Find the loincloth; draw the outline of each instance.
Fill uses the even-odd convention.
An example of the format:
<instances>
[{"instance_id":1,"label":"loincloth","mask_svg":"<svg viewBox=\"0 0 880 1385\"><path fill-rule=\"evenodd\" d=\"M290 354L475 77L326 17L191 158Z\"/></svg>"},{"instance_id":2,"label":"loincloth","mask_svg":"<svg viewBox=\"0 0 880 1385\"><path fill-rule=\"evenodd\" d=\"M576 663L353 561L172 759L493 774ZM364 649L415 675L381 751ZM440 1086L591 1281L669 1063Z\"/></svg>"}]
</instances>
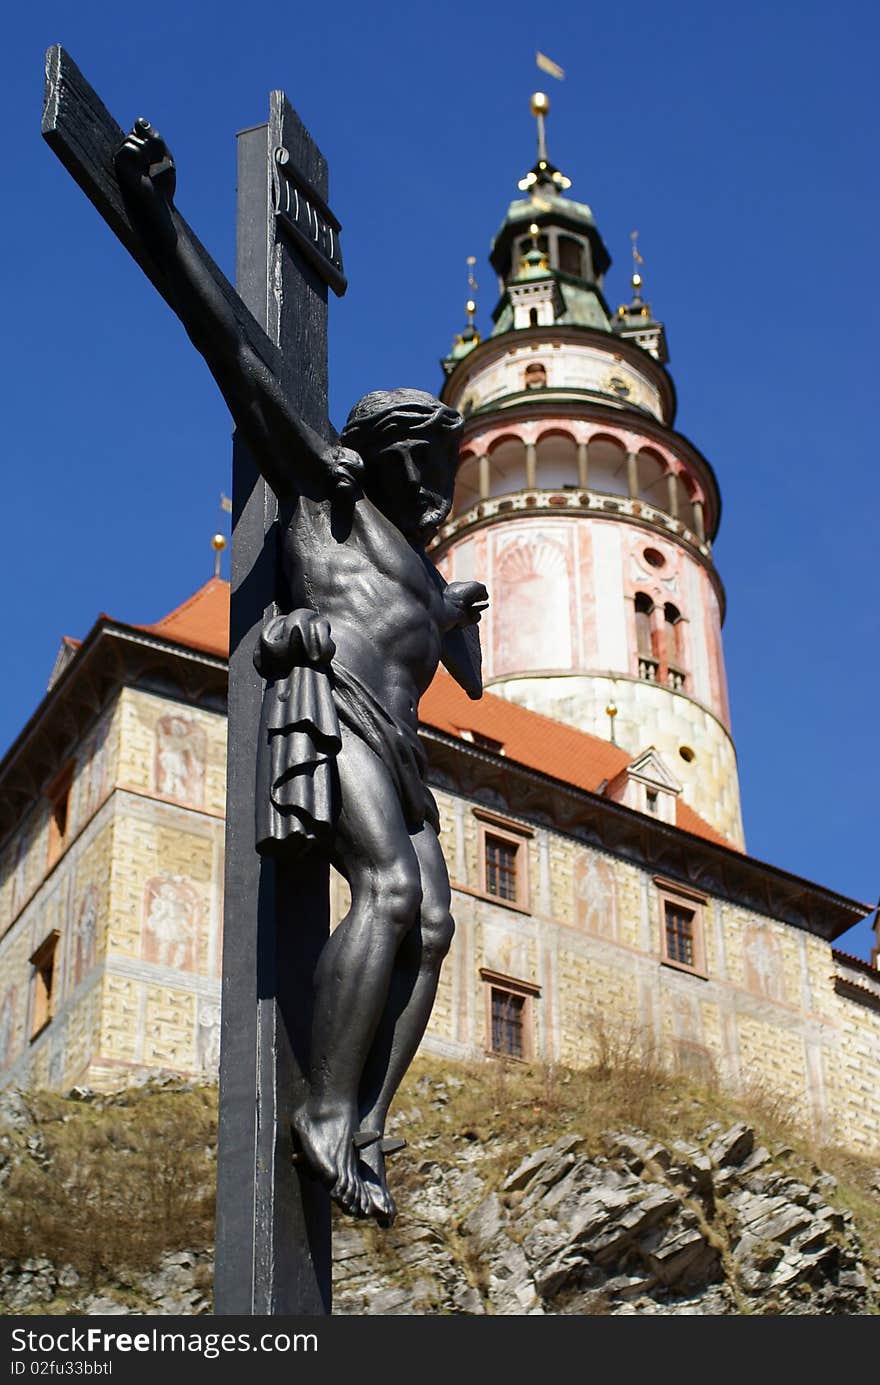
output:
<instances>
[{"instance_id":1,"label":"loincloth","mask_svg":"<svg viewBox=\"0 0 880 1385\"><path fill-rule=\"evenodd\" d=\"M260 725L260 750L257 770L256 847L262 853L306 851L312 847L330 847L341 805L337 757L342 747L343 727L364 742L378 758L393 783L409 833L416 832L427 823L439 831L438 806L426 782L427 761L415 729L395 719L356 676L334 661L329 664L295 666L288 674L266 683Z\"/></svg>"}]
</instances>

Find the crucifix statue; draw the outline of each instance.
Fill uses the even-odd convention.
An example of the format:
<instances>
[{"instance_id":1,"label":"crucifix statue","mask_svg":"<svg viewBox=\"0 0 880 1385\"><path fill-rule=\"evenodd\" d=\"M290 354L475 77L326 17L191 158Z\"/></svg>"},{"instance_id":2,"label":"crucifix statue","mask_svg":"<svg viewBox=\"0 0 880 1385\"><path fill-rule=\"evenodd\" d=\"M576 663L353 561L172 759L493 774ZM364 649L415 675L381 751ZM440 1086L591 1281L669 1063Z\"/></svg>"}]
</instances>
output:
<instances>
[{"instance_id":1,"label":"crucifix statue","mask_svg":"<svg viewBox=\"0 0 880 1385\"><path fill-rule=\"evenodd\" d=\"M232 289L175 207L175 161L161 135L142 117L124 135L62 48L49 50L43 130L48 141L177 314L222 391L235 424L226 877L215 1310L220 1313L316 1313L329 1311L329 1197L347 1214L390 1225L396 1213L384 1157L401 1143L384 1134L389 1105L422 1039L453 930L448 875L438 840L439 822L418 734L418 705L441 660L471 697L481 696L478 620L489 598L480 582L445 584L425 548L450 511L463 419L434 397L418 389L375 390L355 404L339 438L326 417L326 288L344 291L338 224L326 204L326 164L283 94L272 93L269 122L239 135L238 294ZM352 906L329 934L327 876L330 863L349 881Z\"/></svg>"}]
</instances>

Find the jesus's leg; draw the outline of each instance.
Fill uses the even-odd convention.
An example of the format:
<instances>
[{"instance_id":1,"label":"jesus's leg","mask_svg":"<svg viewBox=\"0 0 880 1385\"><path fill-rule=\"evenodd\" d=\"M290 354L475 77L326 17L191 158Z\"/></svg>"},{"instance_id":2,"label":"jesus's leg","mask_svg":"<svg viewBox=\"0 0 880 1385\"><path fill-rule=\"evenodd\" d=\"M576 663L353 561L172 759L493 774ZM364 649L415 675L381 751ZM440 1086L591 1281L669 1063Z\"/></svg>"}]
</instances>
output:
<instances>
[{"instance_id":1,"label":"jesus's leg","mask_svg":"<svg viewBox=\"0 0 880 1385\"><path fill-rule=\"evenodd\" d=\"M345 731L338 761L342 804L333 861L350 882L352 907L325 944L316 969L309 1098L294 1116L294 1125L307 1160L328 1185L334 1198L346 1212L363 1215L371 1209L352 1139L358 1128L358 1093L364 1066L387 1001L397 952L417 918L422 896L418 858L407 830L395 787L378 757L352 733Z\"/></svg>"},{"instance_id":2,"label":"jesus's leg","mask_svg":"<svg viewBox=\"0 0 880 1385\"><path fill-rule=\"evenodd\" d=\"M436 993L441 966L452 940L454 925L450 912L451 894L445 862L435 830L427 825L411 839L419 862L423 895L418 923L407 935L398 951L387 1004L364 1071L360 1095L362 1129L384 1132L388 1108L414 1056L428 1022ZM375 1218L385 1226L392 1222L397 1210L387 1186L381 1145L378 1141L364 1148L360 1157L370 1170L367 1188Z\"/></svg>"}]
</instances>

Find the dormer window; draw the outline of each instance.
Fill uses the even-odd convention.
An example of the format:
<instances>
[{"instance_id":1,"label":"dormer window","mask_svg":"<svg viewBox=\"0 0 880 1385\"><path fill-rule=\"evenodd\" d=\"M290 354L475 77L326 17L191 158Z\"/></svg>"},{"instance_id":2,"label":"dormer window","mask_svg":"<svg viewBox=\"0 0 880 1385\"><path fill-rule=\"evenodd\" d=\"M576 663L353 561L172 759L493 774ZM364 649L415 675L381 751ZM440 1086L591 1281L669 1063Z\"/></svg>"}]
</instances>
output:
<instances>
[{"instance_id":1,"label":"dormer window","mask_svg":"<svg viewBox=\"0 0 880 1385\"><path fill-rule=\"evenodd\" d=\"M654 747L650 747L639 755L606 786L605 795L617 802L671 825L676 823L677 811L676 804L682 786L668 768Z\"/></svg>"}]
</instances>

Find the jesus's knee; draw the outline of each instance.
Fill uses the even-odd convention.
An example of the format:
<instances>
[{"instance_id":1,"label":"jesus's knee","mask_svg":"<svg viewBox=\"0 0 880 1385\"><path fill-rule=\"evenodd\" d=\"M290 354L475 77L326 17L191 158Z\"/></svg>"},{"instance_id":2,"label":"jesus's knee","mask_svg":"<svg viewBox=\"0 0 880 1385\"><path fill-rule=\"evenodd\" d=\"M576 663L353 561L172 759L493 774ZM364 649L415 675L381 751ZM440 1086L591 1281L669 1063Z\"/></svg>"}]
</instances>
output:
<instances>
[{"instance_id":1,"label":"jesus's knee","mask_svg":"<svg viewBox=\"0 0 880 1385\"><path fill-rule=\"evenodd\" d=\"M455 929L454 921L448 909L442 905L430 904L427 900L422 904L421 919L421 947L423 964L433 967L439 967L449 950Z\"/></svg>"},{"instance_id":2,"label":"jesus's knee","mask_svg":"<svg viewBox=\"0 0 880 1385\"><path fill-rule=\"evenodd\" d=\"M422 887L417 864L400 861L378 873L374 881L375 904L386 925L402 938L414 926L422 901Z\"/></svg>"}]
</instances>

